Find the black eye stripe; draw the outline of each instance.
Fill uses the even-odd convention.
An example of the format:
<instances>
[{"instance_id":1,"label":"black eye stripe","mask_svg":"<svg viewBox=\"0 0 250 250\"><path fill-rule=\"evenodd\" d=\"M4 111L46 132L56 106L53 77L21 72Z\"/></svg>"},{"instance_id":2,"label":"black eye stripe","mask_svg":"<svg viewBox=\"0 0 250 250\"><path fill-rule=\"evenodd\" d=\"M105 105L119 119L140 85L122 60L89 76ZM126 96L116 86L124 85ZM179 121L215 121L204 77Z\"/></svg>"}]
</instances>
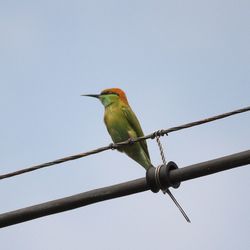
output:
<instances>
[{"instance_id":1,"label":"black eye stripe","mask_svg":"<svg viewBox=\"0 0 250 250\"><path fill-rule=\"evenodd\" d=\"M118 93L110 92L105 92L101 94L104 95L108 95L113 94L119 96L119 94Z\"/></svg>"}]
</instances>

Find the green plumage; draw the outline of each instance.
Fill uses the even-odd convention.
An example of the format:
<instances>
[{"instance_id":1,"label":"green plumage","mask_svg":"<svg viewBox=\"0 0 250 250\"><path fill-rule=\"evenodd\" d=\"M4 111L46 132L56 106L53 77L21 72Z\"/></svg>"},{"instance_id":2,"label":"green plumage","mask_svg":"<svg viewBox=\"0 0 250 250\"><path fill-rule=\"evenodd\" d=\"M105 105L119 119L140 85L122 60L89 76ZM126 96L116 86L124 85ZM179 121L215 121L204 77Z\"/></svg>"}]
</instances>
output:
<instances>
[{"instance_id":1,"label":"green plumage","mask_svg":"<svg viewBox=\"0 0 250 250\"><path fill-rule=\"evenodd\" d=\"M117 102L110 105L105 108L105 113L104 120L108 131L112 139L115 143L127 140L127 139L140 137L144 135L138 120L131 108L127 105L125 105L121 102ZM124 152L130 157L136 161L146 169L151 166L150 158L147 146L146 141L136 142L134 145L128 145L121 148L120 149L121 152Z\"/></svg>"},{"instance_id":2,"label":"green plumage","mask_svg":"<svg viewBox=\"0 0 250 250\"><path fill-rule=\"evenodd\" d=\"M130 107L127 100L125 93L121 90L117 88L113 88L111 89L107 89L103 91L98 95L85 95L88 96L97 98L101 101L105 108L104 122L105 122L107 129L114 143L116 143L143 136L143 132L139 122L136 116ZM130 157L141 165L146 169L152 166L147 146L146 141L139 141L141 142L136 142L132 145L126 145L119 148L118 150L125 153Z\"/></svg>"}]
</instances>

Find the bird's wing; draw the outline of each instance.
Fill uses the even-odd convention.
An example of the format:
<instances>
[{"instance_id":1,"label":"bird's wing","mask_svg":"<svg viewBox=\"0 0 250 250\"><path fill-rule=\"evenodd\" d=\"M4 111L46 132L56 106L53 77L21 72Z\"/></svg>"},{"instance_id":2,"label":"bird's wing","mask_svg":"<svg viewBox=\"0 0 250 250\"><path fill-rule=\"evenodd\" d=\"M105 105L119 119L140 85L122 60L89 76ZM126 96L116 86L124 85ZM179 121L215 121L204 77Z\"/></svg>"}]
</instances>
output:
<instances>
[{"instance_id":1,"label":"bird's wing","mask_svg":"<svg viewBox=\"0 0 250 250\"><path fill-rule=\"evenodd\" d=\"M144 134L141 127L139 122L136 116L130 107L122 107L122 110L127 120L131 127L135 132L137 136L137 137L141 137L145 135ZM143 140L138 143L140 143L142 147L149 159L151 159L150 158L147 145L146 140Z\"/></svg>"}]
</instances>

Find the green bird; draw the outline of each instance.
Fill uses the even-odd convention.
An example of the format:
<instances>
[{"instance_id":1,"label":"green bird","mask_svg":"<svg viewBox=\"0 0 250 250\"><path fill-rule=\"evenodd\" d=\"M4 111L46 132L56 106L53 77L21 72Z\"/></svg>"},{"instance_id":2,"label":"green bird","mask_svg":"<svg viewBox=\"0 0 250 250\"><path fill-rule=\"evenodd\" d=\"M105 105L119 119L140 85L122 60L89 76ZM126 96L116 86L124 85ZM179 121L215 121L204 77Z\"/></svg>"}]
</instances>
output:
<instances>
[{"instance_id":1,"label":"green bird","mask_svg":"<svg viewBox=\"0 0 250 250\"><path fill-rule=\"evenodd\" d=\"M118 88L111 88L103 90L100 94L94 94L82 95L97 98L101 101L105 108L104 121L106 125L108 131L114 143L116 143L139 137L144 136L142 129L138 120L135 114L131 108L128 102L125 92ZM131 158L137 162L147 170L148 169L153 166L151 163L147 145L146 140L136 142L132 145L125 145L118 148L119 151L127 154ZM188 217L177 201L172 194L169 189L162 191L165 193L167 193L179 209L188 222L190 222Z\"/></svg>"},{"instance_id":2,"label":"green bird","mask_svg":"<svg viewBox=\"0 0 250 250\"><path fill-rule=\"evenodd\" d=\"M139 137L144 136L142 129L138 120L135 114L131 108L128 102L125 92L118 88L110 88L103 90L100 94L96 94L82 95L85 96L94 97L99 99L105 108L104 121L108 131L114 143L116 143ZM137 162L147 170L150 167L152 167L146 141L135 142L133 145L125 145L118 148L119 151L127 154L131 158Z\"/></svg>"}]
</instances>

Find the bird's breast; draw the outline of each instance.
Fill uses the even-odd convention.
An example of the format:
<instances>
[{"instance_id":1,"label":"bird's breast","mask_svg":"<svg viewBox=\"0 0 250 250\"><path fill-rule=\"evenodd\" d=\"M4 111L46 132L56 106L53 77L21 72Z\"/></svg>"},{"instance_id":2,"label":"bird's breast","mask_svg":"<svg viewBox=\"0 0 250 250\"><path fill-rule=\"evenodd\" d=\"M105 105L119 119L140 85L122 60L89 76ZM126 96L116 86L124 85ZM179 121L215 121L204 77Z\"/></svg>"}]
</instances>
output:
<instances>
[{"instance_id":1,"label":"bird's breast","mask_svg":"<svg viewBox=\"0 0 250 250\"><path fill-rule=\"evenodd\" d=\"M104 121L105 123L108 131L114 142L121 142L119 141L127 140L129 137L128 131L130 130L129 125L127 120L122 111L123 110L115 109L107 109L105 110Z\"/></svg>"}]
</instances>

